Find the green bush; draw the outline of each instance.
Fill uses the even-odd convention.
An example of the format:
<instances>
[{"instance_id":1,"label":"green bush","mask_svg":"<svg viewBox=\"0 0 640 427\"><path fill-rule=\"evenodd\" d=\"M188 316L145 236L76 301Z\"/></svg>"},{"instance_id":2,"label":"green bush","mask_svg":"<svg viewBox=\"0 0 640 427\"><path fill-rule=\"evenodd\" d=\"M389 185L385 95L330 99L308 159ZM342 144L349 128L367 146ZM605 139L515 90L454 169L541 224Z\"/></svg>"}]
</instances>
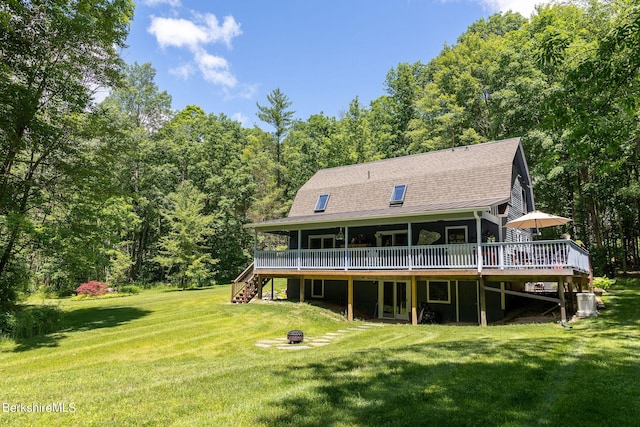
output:
<instances>
[{"instance_id":1,"label":"green bush","mask_svg":"<svg viewBox=\"0 0 640 427\"><path fill-rule=\"evenodd\" d=\"M13 336L13 332L15 329L16 318L14 314L9 312L0 312L0 337L4 336L9 337Z\"/></svg>"},{"instance_id":2,"label":"green bush","mask_svg":"<svg viewBox=\"0 0 640 427\"><path fill-rule=\"evenodd\" d=\"M136 285L126 285L124 286L120 286L117 288L117 292L123 294L139 294L142 290L142 288Z\"/></svg>"},{"instance_id":3,"label":"green bush","mask_svg":"<svg viewBox=\"0 0 640 427\"><path fill-rule=\"evenodd\" d=\"M616 283L616 279L611 279L607 277L594 277L593 282L594 287L597 287L606 290Z\"/></svg>"},{"instance_id":4,"label":"green bush","mask_svg":"<svg viewBox=\"0 0 640 427\"><path fill-rule=\"evenodd\" d=\"M50 333L59 330L62 325L63 314L59 307L48 305L42 305L40 306L19 306L15 312L11 313L0 313L0 335L11 337L15 339L22 339Z\"/></svg>"},{"instance_id":5,"label":"green bush","mask_svg":"<svg viewBox=\"0 0 640 427\"><path fill-rule=\"evenodd\" d=\"M40 306L25 306L17 312L16 321L16 327L14 333L14 338L28 338L57 331L62 326L63 314L59 307L48 305L42 305Z\"/></svg>"}]
</instances>

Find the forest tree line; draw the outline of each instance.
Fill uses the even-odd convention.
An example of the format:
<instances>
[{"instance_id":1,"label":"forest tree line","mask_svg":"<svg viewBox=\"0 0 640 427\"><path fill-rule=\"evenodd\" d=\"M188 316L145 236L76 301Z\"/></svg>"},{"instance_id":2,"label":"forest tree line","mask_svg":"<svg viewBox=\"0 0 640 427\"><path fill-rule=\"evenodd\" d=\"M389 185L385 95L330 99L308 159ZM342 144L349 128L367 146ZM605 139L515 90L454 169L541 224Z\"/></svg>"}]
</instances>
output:
<instances>
[{"instance_id":1,"label":"forest tree line","mask_svg":"<svg viewBox=\"0 0 640 427\"><path fill-rule=\"evenodd\" d=\"M640 263L640 140L639 131L640 7L638 0L584 1L541 7L529 20L515 13L497 14L473 23L457 40L429 62L400 63L381 78L386 94L364 106L356 96L339 118L317 113L305 119L295 117L295 102L278 88L256 104L256 115L265 126L248 128L224 115L208 114L195 104L176 112L171 109L171 95L156 86L152 64L123 64L117 49L124 45L134 6L130 0L54 1L10 1L0 7L0 302L8 307L20 292L46 291L68 293L87 280L102 280L111 284L168 282L183 286L228 282L250 262L254 239L242 225L285 216L298 188L319 169L521 136L534 184L537 208L574 219L564 229L545 230L545 237L558 237L562 231L583 242L591 252L596 274L637 268ZM95 87L112 87L112 93L99 105L91 101ZM260 246L278 243L262 240Z\"/></svg>"}]
</instances>

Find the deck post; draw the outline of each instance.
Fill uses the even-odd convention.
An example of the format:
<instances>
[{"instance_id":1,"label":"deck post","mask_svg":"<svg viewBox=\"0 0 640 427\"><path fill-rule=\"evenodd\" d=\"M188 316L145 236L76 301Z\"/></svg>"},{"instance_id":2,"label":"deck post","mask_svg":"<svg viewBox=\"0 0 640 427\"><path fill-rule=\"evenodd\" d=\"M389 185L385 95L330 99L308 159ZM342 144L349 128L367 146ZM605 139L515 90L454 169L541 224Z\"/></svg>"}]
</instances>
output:
<instances>
[{"instance_id":1,"label":"deck post","mask_svg":"<svg viewBox=\"0 0 640 427\"><path fill-rule=\"evenodd\" d=\"M573 282L572 278L568 277L567 276L568 293L569 299L568 303L569 311L571 314L575 313L574 301Z\"/></svg>"},{"instance_id":2,"label":"deck post","mask_svg":"<svg viewBox=\"0 0 640 427\"><path fill-rule=\"evenodd\" d=\"M565 302L564 287L564 277L560 276L558 278L558 291L560 302L561 318L561 322L564 327L566 324L567 319Z\"/></svg>"},{"instance_id":3,"label":"deck post","mask_svg":"<svg viewBox=\"0 0 640 427\"><path fill-rule=\"evenodd\" d=\"M353 288L353 276L349 276L348 279L348 293L347 314L347 320L349 321L353 321L353 293L354 295Z\"/></svg>"},{"instance_id":4,"label":"deck post","mask_svg":"<svg viewBox=\"0 0 640 427\"><path fill-rule=\"evenodd\" d=\"M257 295L260 300L263 298L262 277L258 275L258 280L257 284L258 288L258 295Z\"/></svg>"},{"instance_id":5,"label":"deck post","mask_svg":"<svg viewBox=\"0 0 640 427\"><path fill-rule=\"evenodd\" d=\"M484 283L484 279L480 276L478 280L479 287L480 319L480 326L485 327L487 326L486 303L486 296Z\"/></svg>"},{"instance_id":6,"label":"deck post","mask_svg":"<svg viewBox=\"0 0 640 427\"><path fill-rule=\"evenodd\" d=\"M303 276L301 276L300 281L300 291L299 302L302 303L305 301L305 277Z\"/></svg>"},{"instance_id":7,"label":"deck post","mask_svg":"<svg viewBox=\"0 0 640 427\"><path fill-rule=\"evenodd\" d=\"M417 300L417 285L416 276L411 275L411 321L412 325L418 325Z\"/></svg>"}]
</instances>

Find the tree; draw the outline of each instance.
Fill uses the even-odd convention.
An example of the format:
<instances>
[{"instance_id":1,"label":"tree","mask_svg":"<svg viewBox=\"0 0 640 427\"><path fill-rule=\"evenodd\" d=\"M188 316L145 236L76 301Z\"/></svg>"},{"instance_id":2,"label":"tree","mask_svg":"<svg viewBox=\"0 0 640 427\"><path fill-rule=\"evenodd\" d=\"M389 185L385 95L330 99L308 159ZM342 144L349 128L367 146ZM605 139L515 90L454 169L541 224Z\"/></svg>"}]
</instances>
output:
<instances>
[{"instance_id":1,"label":"tree","mask_svg":"<svg viewBox=\"0 0 640 427\"><path fill-rule=\"evenodd\" d=\"M212 232L207 238L206 246L210 249L212 257L220 261L212 272L218 280L227 280L234 277L245 267L248 260L249 234L243 229L256 185L252 177L248 163L242 154L248 143L247 130L243 129L240 124L222 115L207 115L201 108L194 106L187 106L162 127L154 139L154 156L150 157L147 166L151 174L156 177L155 183L163 188L172 187L165 192L173 191L182 182L188 180L200 191L207 195L203 214L212 216Z\"/></svg>"},{"instance_id":2,"label":"tree","mask_svg":"<svg viewBox=\"0 0 640 427\"><path fill-rule=\"evenodd\" d=\"M32 228L32 219L28 214L37 204L46 186L74 176L73 169L67 167L74 155L79 141L76 137L81 130L77 118L87 114L87 108L91 103L92 87L113 87L118 82L121 61L116 48L124 46L133 12L133 2L129 0L108 0L66 1L24 0L3 3L0 7L0 147L0 287L11 286L6 280L7 270L22 233Z\"/></svg>"},{"instance_id":3,"label":"tree","mask_svg":"<svg viewBox=\"0 0 640 427\"><path fill-rule=\"evenodd\" d=\"M387 74L385 84L388 95L387 110L387 119L390 125L392 135L391 146L387 148L386 156L393 157L409 153L409 139L407 134L411 121L416 118L416 102L421 94L421 89L427 82L427 67L419 61L413 64L403 63L392 69Z\"/></svg>"},{"instance_id":4,"label":"tree","mask_svg":"<svg viewBox=\"0 0 640 427\"><path fill-rule=\"evenodd\" d=\"M174 192L169 194L166 198L166 205L162 212L162 216L167 227L167 231L160 239L158 244L160 249L159 253L154 260L167 270L169 279L174 283L184 288L188 286L206 284L212 276L210 267L219 261L214 260L209 253L210 249L205 246L206 240L212 233L212 216L203 214L206 196L201 192L189 181L183 181Z\"/></svg>"},{"instance_id":5,"label":"tree","mask_svg":"<svg viewBox=\"0 0 640 427\"><path fill-rule=\"evenodd\" d=\"M129 279L138 279L142 273L149 247L154 242L154 228L158 221L160 200L163 196L174 189L175 181L171 187L161 185L166 182L164 171L153 169L152 159L158 156L156 144L151 139L172 116L171 97L166 91L160 91L154 81L156 70L148 63L140 65L136 63L125 66L122 84L102 102L101 107L120 117L120 122L126 131L123 136L128 140L127 154L122 163L113 167L120 167L121 182L124 190L132 197L134 214L141 219L137 228L131 230L131 245L129 246L132 262Z\"/></svg>"},{"instance_id":6,"label":"tree","mask_svg":"<svg viewBox=\"0 0 640 427\"><path fill-rule=\"evenodd\" d=\"M259 111L256 115L264 122L271 125L275 128L274 135L276 162L277 167L276 172L276 182L279 187L281 183L281 143L293 121L293 115L295 112L288 109L292 104L288 97L281 92L279 88L277 88L267 95L267 99L270 105L268 106L262 106L256 102Z\"/></svg>"}]
</instances>

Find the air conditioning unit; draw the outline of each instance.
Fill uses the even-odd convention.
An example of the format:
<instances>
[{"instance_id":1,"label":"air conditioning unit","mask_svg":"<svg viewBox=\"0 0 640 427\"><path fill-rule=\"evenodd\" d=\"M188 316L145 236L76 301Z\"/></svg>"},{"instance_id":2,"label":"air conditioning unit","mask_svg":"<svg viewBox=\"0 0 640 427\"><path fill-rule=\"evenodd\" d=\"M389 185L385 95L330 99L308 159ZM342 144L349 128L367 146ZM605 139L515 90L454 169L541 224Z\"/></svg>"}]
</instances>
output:
<instances>
[{"instance_id":1,"label":"air conditioning unit","mask_svg":"<svg viewBox=\"0 0 640 427\"><path fill-rule=\"evenodd\" d=\"M577 303L578 309L577 313L576 313L578 317L589 317L598 315L596 298L594 293L577 293Z\"/></svg>"}]
</instances>

